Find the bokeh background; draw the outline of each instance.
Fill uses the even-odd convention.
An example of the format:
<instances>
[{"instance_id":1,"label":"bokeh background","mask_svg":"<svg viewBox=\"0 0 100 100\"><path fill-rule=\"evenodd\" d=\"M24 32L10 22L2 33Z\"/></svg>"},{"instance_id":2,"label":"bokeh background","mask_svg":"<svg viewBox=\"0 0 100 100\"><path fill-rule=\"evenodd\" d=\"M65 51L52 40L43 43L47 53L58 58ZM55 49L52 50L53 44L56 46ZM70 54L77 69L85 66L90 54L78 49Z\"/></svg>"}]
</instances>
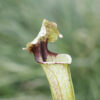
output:
<instances>
[{"instance_id":1,"label":"bokeh background","mask_svg":"<svg viewBox=\"0 0 100 100\"><path fill-rule=\"evenodd\" d=\"M33 55L31 55L27 52L22 50L26 43L34 39L38 33L40 29L42 21L45 18L51 21L57 22L59 31L63 34L64 38L63 39L59 39L56 43L50 44L48 46L51 51L55 51L59 53L68 53L72 56L73 60L73 62L70 66L72 77L73 82L76 96L76 100L100 100L100 0L0 0L0 100L52 100L52 99L47 79L46 78L42 68L41 67L34 59Z\"/></svg>"}]
</instances>

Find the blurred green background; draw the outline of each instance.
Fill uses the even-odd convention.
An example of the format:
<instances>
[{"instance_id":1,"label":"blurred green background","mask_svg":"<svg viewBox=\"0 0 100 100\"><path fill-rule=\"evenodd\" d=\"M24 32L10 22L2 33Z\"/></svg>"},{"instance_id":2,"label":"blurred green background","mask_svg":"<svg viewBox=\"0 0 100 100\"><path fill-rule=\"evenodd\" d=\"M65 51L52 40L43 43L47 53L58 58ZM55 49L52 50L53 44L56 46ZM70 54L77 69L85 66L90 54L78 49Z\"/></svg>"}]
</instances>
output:
<instances>
[{"instance_id":1,"label":"blurred green background","mask_svg":"<svg viewBox=\"0 0 100 100\"><path fill-rule=\"evenodd\" d=\"M31 55L27 52L22 50L26 43L34 39L38 33L40 29L42 21L45 18L51 21L57 22L59 31L63 34L64 38L62 39L57 40L57 42L52 44L49 44L49 48L51 51L55 51L59 53L68 53L72 56L73 60L72 64L70 66L72 77L73 82L76 96L76 100L100 100L100 0L0 0L0 100L50 100L52 99L49 87L48 82L43 71L41 67L34 59L33 55Z\"/></svg>"}]
</instances>

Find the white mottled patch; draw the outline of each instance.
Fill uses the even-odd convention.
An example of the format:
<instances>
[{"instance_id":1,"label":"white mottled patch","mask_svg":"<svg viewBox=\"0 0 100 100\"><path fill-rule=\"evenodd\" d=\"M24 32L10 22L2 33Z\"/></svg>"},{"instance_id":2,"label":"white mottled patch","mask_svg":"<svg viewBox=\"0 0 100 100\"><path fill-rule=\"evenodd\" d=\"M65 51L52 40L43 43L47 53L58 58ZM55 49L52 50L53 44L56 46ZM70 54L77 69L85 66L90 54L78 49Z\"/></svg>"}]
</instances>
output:
<instances>
[{"instance_id":1,"label":"white mottled patch","mask_svg":"<svg viewBox=\"0 0 100 100\"><path fill-rule=\"evenodd\" d=\"M72 63L72 59L70 55L68 54L66 54L67 58L67 63L70 64Z\"/></svg>"},{"instance_id":2,"label":"white mottled patch","mask_svg":"<svg viewBox=\"0 0 100 100\"><path fill-rule=\"evenodd\" d=\"M45 26L42 26L38 36L41 37L46 35L46 30Z\"/></svg>"},{"instance_id":3,"label":"white mottled patch","mask_svg":"<svg viewBox=\"0 0 100 100\"><path fill-rule=\"evenodd\" d=\"M45 26L42 26L40 31L38 35L31 43L32 44L37 44L38 43L40 38L46 35L46 30Z\"/></svg>"}]
</instances>

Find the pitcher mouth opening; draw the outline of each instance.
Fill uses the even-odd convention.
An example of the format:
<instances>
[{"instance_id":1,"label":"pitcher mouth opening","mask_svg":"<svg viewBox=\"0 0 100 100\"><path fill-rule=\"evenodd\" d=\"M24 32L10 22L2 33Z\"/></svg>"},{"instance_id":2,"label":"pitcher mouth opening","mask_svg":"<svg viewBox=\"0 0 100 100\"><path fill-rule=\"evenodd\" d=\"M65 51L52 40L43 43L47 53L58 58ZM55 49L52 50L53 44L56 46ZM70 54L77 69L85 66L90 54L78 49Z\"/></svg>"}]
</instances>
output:
<instances>
[{"instance_id":1,"label":"pitcher mouth opening","mask_svg":"<svg viewBox=\"0 0 100 100\"><path fill-rule=\"evenodd\" d=\"M67 54L62 54L54 53L48 50L47 46L48 42L46 41L42 41L36 45L33 44L29 45L31 44L27 44L28 48L27 49L30 53L34 54L35 59L38 63L45 64L71 64L72 60L71 56Z\"/></svg>"},{"instance_id":2,"label":"pitcher mouth opening","mask_svg":"<svg viewBox=\"0 0 100 100\"><path fill-rule=\"evenodd\" d=\"M56 53L50 52L47 47L48 41L47 40L45 41L41 41L37 44L33 45L35 44L30 44L32 45L29 44L27 45L28 49L29 52L34 54L35 60L39 63L44 63L48 61L48 57L51 56L55 56L58 54ZM29 45L29 46L28 47L28 45Z\"/></svg>"}]
</instances>

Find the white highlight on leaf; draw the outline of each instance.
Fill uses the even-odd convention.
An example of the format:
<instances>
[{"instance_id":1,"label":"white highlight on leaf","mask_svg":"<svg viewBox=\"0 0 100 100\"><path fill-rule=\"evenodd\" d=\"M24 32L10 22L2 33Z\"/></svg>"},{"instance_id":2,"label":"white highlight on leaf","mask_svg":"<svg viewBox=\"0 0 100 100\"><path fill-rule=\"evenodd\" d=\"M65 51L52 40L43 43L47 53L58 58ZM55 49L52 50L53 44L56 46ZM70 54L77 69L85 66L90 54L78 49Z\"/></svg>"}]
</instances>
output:
<instances>
[{"instance_id":1,"label":"white highlight on leaf","mask_svg":"<svg viewBox=\"0 0 100 100\"><path fill-rule=\"evenodd\" d=\"M46 29L44 25L42 25L41 29L38 35L31 43L32 44L37 44L38 43L40 38L46 35Z\"/></svg>"},{"instance_id":2,"label":"white highlight on leaf","mask_svg":"<svg viewBox=\"0 0 100 100\"><path fill-rule=\"evenodd\" d=\"M67 58L68 62L67 60L68 64L70 64L72 63L72 57L68 54L66 54Z\"/></svg>"},{"instance_id":3,"label":"white highlight on leaf","mask_svg":"<svg viewBox=\"0 0 100 100\"><path fill-rule=\"evenodd\" d=\"M63 35L61 34L59 34L59 38L63 38Z\"/></svg>"},{"instance_id":4,"label":"white highlight on leaf","mask_svg":"<svg viewBox=\"0 0 100 100\"><path fill-rule=\"evenodd\" d=\"M38 36L40 37L41 35L41 37L46 35L46 30L45 26L42 26Z\"/></svg>"},{"instance_id":5,"label":"white highlight on leaf","mask_svg":"<svg viewBox=\"0 0 100 100\"><path fill-rule=\"evenodd\" d=\"M72 59L70 55L68 54L58 54L56 57L57 61L60 61L57 63L64 63L71 64L72 63Z\"/></svg>"}]
</instances>

